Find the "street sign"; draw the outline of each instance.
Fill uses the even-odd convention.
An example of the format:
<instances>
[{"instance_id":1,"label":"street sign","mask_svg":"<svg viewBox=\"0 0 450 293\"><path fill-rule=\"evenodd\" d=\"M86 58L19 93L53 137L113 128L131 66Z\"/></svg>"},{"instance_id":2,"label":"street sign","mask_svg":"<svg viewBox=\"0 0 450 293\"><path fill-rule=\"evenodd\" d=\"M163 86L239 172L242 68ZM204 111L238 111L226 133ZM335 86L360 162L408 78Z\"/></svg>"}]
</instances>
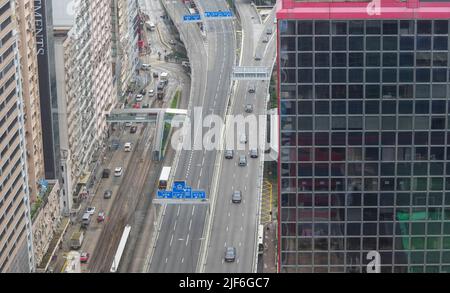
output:
<instances>
[{"instance_id":1,"label":"street sign","mask_svg":"<svg viewBox=\"0 0 450 293\"><path fill-rule=\"evenodd\" d=\"M201 22L201 18L200 14L191 14L189 15L184 15L183 18L183 22Z\"/></svg>"},{"instance_id":2,"label":"street sign","mask_svg":"<svg viewBox=\"0 0 450 293\"><path fill-rule=\"evenodd\" d=\"M192 188L187 185L185 181L174 181L171 192L170 190L161 190L157 192L157 199L160 200L207 200L206 192L201 190L192 190Z\"/></svg>"},{"instance_id":3,"label":"street sign","mask_svg":"<svg viewBox=\"0 0 450 293\"><path fill-rule=\"evenodd\" d=\"M230 11L209 11L204 13L205 18L229 18L233 17L233 13Z\"/></svg>"}]
</instances>

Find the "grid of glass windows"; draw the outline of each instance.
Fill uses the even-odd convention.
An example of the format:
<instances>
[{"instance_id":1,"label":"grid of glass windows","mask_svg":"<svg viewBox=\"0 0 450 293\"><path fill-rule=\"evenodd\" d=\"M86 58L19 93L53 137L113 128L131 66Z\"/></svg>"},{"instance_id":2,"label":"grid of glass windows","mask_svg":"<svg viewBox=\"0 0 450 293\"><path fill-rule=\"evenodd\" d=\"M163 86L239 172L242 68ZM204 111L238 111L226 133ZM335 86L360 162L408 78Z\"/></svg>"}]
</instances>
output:
<instances>
[{"instance_id":1,"label":"grid of glass windows","mask_svg":"<svg viewBox=\"0 0 450 293\"><path fill-rule=\"evenodd\" d=\"M280 185L281 189L281 268L283 272L334 272L365 271L366 254L373 249L381 252L382 272L450 272L450 146L450 111L449 90L450 74L448 40L449 20L391 20L305 21L281 20L279 60L280 67L281 157Z\"/></svg>"}]
</instances>

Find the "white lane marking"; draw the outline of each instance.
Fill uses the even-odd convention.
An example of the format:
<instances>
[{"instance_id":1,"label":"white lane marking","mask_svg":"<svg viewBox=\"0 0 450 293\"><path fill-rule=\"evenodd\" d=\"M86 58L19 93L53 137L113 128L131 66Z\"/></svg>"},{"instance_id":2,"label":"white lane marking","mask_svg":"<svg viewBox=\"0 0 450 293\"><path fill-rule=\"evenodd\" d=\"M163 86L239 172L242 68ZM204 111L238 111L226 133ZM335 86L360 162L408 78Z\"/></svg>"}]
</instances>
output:
<instances>
[{"instance_id":1,"label":"white lane marking","mask_svg":"<svg viewBox=\"0 0 450 293\"><path fill-rule=\"evenodd\" d=\"M173 231L174 230L175 231L177 226L177 222L176 220L174 227Z\"/></svg>"},{"instance_id":2,"label":"white lane marking","mask_svg":"<svg viewBox=\"0 0 450 293\"><path fill-rule=\"evenodd\" d=\"M192 216L194 216L195 212L195 210L196 206L194 204L192 212Z\"/></svg>"},{"instance_id":3,"label":"white lane marking","mask_svg":"<svg viewBox=\"0 0 450 293\"><path fill-rule=\"evenodd\" d=\"M226 232L230 231L229 230L229 227L227 225Z\"/></svg>"},{"instance_id":4,"label":"white lane marking","mask_svg":"<svg viewBox=\"0 0 450 293\"><path fill-rule=\"evenodd\" d=\"M188 246L188 245L190 234L188 234L186 241L186 246Z\"/></svg>"},{"instance_id":5,"label":"white lane marking","mask_svg":"<svg viewBox=\"0 0 450 293\"><path fill-rule=\"evenodd\" d=\"M179 216L180 212L181 205L180 207L179 205L177 212L177 218Z\"/></svg>"},{"instance_id":6,"label":"white lane marking","mask_svg":"<svg viewBox=\"0 0 450 293\"><path fill-rule=\"evenodd\" d=\"M240 247L242 247L242 243L240 241L239 246Z\"/></svg>"},{"instance_id":7,"label":"white lane marking","mask_svg":"<svg viewBox=\"0 0 450 293\"><path fill-rule=\"evenodd\" d=\"M242 232L244 229L242 225L240 229Z\"/></svg>"},{"instance_id":8,"label":"white lane marking","mask_svg":"<svg viewBox=\"0 0 450 293\"><path fill-rule=\"evenodd\" d=\"M165 261L166 265L168 262L168 258L166 258Z\"/></svg>"},{"instance_id":9,"label":"white lane marking","mask_svg":"<svg viewBox=\"0 0 450 293\"><path fill-rule=\"evenodd\" d=\"M181 262L183 265L184 261L184 258L182 258Z\"/></svg>"},{"instance_id":10,"label":"white lane marking","mask_svg":"<svg viewBox=\"0 0 450 293\"><path fill-rule=\"evenodd\" d=\"M191 230L192 226L192 218L190 221L189 228L189 232Z\"/></svg>"},{"instance_id":11,"label":"white lane marking","mask_svg":"<svg viewBox=\"0 0 450 293\"><path fill-rule=\"evenodd\" d=\"M170 242L170 247L172 247L173 242L174 234L172 234Z\"/></svg>"}]
</instances>

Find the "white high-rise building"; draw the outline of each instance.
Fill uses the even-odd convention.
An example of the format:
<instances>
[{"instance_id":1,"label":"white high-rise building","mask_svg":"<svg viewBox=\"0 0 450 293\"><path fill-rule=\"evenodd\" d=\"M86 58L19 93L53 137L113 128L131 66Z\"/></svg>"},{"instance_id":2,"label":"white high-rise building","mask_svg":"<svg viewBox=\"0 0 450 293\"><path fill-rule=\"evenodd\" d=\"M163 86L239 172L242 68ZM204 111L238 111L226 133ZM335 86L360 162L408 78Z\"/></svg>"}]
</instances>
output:
<instances>
[{"instance_id":1,"label":"white high-rise building","mask_svg":"<svg viewBox=\"0 0 450 293\"><path fill-rule=\"evenodd\" d=\"M94 154L99 151L107 134L106 114L109 114L114 106L116 93L113 84L111 41L112 37L111 20L111 4L109 0L94 1L86 0L53 0L53 11L55 60L59 121L59 130L61 157L60 165L63 213L68 214L72 207L73 202L80 190L87 182L86 178L92 177Z\"/></svg>"}]
</instances>

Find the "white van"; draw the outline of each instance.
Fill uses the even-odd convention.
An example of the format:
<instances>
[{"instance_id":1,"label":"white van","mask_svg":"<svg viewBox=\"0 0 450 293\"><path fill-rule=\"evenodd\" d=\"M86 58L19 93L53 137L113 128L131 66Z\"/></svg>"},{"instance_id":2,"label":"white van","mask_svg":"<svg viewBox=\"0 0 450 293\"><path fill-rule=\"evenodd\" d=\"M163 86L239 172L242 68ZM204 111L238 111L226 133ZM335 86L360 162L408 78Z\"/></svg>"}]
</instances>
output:
<instances>
[{"instance_id":1,"label":"white van","mask_svg":"<svg viewBox=\"0 0 450 293\"><path fill-rule=\"evenodd\" d=\"M160 79L163 80L168 80L168 73L167 72L163 72L162 74L161 72Z\"/></svg>"},{"instance_id":2,"label":"white van","mask_svg":"<svg viewBox=\"0 0 450 293\"><path fill-rule=\"evenodd\" d=\"M82 227L86 227L89 226L91 215L91 214L86 212L86 213L83 214L82 221Z\"/></svg>"},{"instance_id":3,"label":"white van","mask_svg":"<svg viewBox=\"0 0 450 293\"><path fill-rule=\"evenodd\" d=\"M150 31L154 31L156 27L154 23L149 21L147 21L146 24L148 30Z\"/></svg>"},{"instance_id":4,"label":"white van","mask_svg":"<svg viewBox=\"0 0 450 293\"><path fill-rule=\"evenodd\" d=\"M132 147L131 143L127 142L129 143L125 143L124 147L124 151L127 152L131 152Z\"/></svg>"}]
</instances>

